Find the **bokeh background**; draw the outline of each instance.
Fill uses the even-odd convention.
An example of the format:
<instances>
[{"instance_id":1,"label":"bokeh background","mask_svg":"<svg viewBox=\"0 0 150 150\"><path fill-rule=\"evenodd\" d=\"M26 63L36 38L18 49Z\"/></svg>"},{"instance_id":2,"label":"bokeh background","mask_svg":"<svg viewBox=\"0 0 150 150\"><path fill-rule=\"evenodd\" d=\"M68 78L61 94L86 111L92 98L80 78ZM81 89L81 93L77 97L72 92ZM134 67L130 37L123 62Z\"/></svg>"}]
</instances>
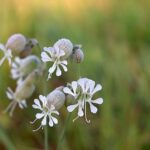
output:
<instances>
[{"instance_id":1,"label":"bokeh background","mask_svg":"<svg viewBox=\"0 0 150 150\"><path fill-rule=\"evenodd\" d=\"M82 44L85 55L85 61L80 65L81 71L81 76L86 76L102 84L103 90L96 95L103 97L104 101L103 105L99 106L99 112L95 115L87 114L91 120L91 124L86 124L81 118L74 123L70 120L68 124L64 141L62 143L62 150L150 150L150 0L128 0L124 1L114 0L28 0L0 0L0 42L5 43L8 37L14 33L21 33L28 37L34 37L39 41L41 46L49 46L62 37L69 38L75 44ZM1 113L9 103L5 93L8 86L15 90L16 83L10 78L10 69L6 62L0 68L0 150L10 149L21 150L40 150L44 149L44 137L42 129L34 134L32 131L36 125L30 125L29 121L34 119L35 112L31 107L34 98L38 96L41 91L39 86L32 97L28 101L29 107L23 111L17 108L14 114L11 118L6 114ZM59 125L53 128L49 128L49 146L54 150L56 149L60 133L63 129L67 113L65 108L62 108L59 120ZM48 81L49 87L49 91L54 88L59 84L64 84L68 81L77 79L76 73L78 66L74 65L70 65L69 72L61 78ZM40 56L40 50L35 48L33 52ZM72 114L72 119L76 114Z\"/></svg>"}]
</instances>

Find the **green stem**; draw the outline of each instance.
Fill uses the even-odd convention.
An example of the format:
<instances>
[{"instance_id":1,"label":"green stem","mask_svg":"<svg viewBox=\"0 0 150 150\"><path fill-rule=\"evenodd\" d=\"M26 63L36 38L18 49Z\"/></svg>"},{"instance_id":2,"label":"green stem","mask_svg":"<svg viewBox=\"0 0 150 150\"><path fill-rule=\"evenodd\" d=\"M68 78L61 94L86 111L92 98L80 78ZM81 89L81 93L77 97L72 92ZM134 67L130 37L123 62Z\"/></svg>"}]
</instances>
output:
<instances>
[{"instance_id":1,"label":"green stem","mask_svg":"<svg viewBox=\"0 0 150 150\"><path fill-rule=\"evenodd\" d=\"M78 68L77 73L77 78L79 79L81 77L80 64L76 64L78 65L77 70Z\"/></svg>"},{"instance_id":2,"label":"green stem","mask_svg":"<svg viewBox=\"0 0 150 150\"><path fill-rule=\"evenodd\" d=\"M69 122L71 117L71 113L70 112L67 116L65 123L64 129L62 131L60 135L60 137L58 143L57 150L61 150L62 148L61 149L61 144L62 144L65 137L65 135Z\"/></svg>"},{"instance_id":3,"label":"green stem","mask_svg":"<svg viewBox=\"0 0 150 150\"><path fill-rule=\"evenodd\" d=\"M47 124L44 128L44 138L45 150L48 150L48 133Z\"/></svg>"}]
</instances>

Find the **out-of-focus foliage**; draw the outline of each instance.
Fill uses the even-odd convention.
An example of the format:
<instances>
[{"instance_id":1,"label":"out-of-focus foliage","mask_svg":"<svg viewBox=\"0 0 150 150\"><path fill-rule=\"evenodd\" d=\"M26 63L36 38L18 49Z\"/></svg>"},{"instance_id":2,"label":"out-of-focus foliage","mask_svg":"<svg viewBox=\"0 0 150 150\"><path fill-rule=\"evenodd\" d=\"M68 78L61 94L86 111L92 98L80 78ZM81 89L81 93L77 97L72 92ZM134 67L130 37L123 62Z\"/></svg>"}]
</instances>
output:
<instances>
[{"instance_id":1,"label":"out-of-focus foliage","mask_svg":"<svg viewBox=\"0 0 150 150\"><path fill-rule=\"evenodd\" d=\"M51 45L58 39L63 37L68 38L75 44L82 44L85 55L85 59L81 66L81 76L85 76L90 78L103 85L103 91L98 95L104 97L104 103L99 108L99 112L95 115L88 114L92 124L86 124L81 118L74 123L70 122L66 133L66 137L62 145L62 150L78 150L82 149L97 150L136 150L140 149L145 150L150 150L150 65L150 0L128 0L124 1L114 0L34 0L0 0L0 42L5 43L7 39L11 34L20 32L28 37L35 37L40 43L41 47ZM43 149L43 130L36 133L32 133L33 126L28 123L34 118L35 113L31 107L33 100L41 91L37 89L33 97L28 100L29 107L24 110L16 109L13 117L11 118L6 114L1 113L8 104L8 100L5 94L6 89L9 86L15 89L15 82L11 79L8 65L6 62L0 69L0 149L7 149L28 150ZM63 128L67 112L63 107L59 120L59 125L54 128L49 128L49 144L52 149L56 148L60 132ZM55 87L55 82L60 82L65 83L69 81L77 79L77 74L73 74L79 69L76 65L70 65L69 72L65 74L65 78L54 79L49 81L50 87L49 91ZM33 52L40 56L40 50L35 48Z\"/></svg>"}]
</instances>

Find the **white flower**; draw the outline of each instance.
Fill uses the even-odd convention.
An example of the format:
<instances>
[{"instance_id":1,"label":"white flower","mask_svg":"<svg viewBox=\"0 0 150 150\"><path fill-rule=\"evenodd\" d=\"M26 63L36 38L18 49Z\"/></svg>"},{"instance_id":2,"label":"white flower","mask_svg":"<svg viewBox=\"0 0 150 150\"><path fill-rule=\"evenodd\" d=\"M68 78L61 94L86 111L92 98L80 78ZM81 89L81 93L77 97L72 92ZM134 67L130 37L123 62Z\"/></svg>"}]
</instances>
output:
<instances>
[{"instance_id":1,"label":"white flower","mask_svg":"<svg viewBox=\"0 0 150 150\"><path fill-rule=\"evenodd\" d=\"M92 80L86 78L82 78L77 81L73 81L70 88L66 87L64 89L64 93L68 94L74 97L76 103L67 107L67 109L70 113L78 107L78 115L74 120L85 115L85 119L89 124L90 120L87 119L86 114L86 104L88 103L90 106L90 110L92 113L96 113L97 111L97 109L94 104L101 104L103 103L103 99L102 98L98 98L94 100L93 99L94 94L102 89L102 86L99 84L98 83L95 87L95 82Z\"/></svg>"},{"instance_id":2,"label":"white flower","mask_svg":"<svg viewBox=\"0 0 150 150\"><path fill-rule=\"evenodd\" d=\"M11 64L11 60L12 56L11 49L6 49L6 47L2 44L0 44L0 51L1 49L4 54L3 58L0 60L0 67L2 65L6 58L8 61L10 66Z\"/></svg>"},{"instance_id":3,"label":"white flower","mask_svg":"<svg viewBox=\"0 0 150 150\"><path fill-rule=\"evenodd\" d=\"M17 86L15 90L15 92L13 92L9 87L8 89L7 93L6 91L7 96L11 101L11 102L6 109L5 112L8 112L8 110L11 117L12 115L14 110L17 105L17 103L22 110L23 108L27 107L26 103L26 99L28 99L33 93L35 89L34 80L36 80L37 76L38 75L36 70L34 71L30 74L28 75L26 79L21 82L19 83L21 84L17 84Z\"/></svg>"},{"instance_id":4,"label":"white flower","mask_svg":"<svg viewBox=\"0 0 150 150\"><path fill-rule=\"evenodd\" d=\"M17 99L16 95L16 91L15 94L9 87L8 90L6 93L7 97L11 100L11 102L5 110L4 113L5 111L5 113L9 111L9 115L12 116L13 114L13 112L17 105L17 103L22 110L23 108L27 107L26 100L24 99Z\"/></svg>"},{"instance_id":5,"label":"white flower","mask_svg":"<svg viewBox=\"0 0 150 150\"><path fill-rule=\"evenodd\" d=\"M35 109L37 109L41 111L41 113L37 113L36 115L36 119L32 122L31 121L32 125L36 120L42 119L42 121L40 127L37 129L32 131L36 131L40 129L41 128L43 128L43 126L47 125L47 121L49 120L49 122L48 123L50 127L54 126L54 124L58 124L58 120L54 117L52 115L54 114L59 115L59 112L55 109L54 105L49 105L48 102L47 97L46 97L42 95L41 96L40 94L39 99L35 99L34 102L35 103L31 106Z\"/></svg>"},{"instance_id":6,"label":"white flower","mask_svg":"<svg viewBox=\"0 0 150 150\"><path fill-rule=\"evenodd\" d=\"M65 55L65 52L62 50L58 48L60 47L56 46L53 46L55 47L44 47L44 52L41 53L41 58L43 62L46 62L44 63L51 61L49 62L53 62L53 64L51 68L50 66L48 73L49 71L48 79L52 77L51 76L55 71L56 69L56 76L61 76L62 74L60 67L61 66L66 73L68 69L67 69L66 65L69 64L66 62L68 61L61 58Z\"/></svg>"}]
</instances>

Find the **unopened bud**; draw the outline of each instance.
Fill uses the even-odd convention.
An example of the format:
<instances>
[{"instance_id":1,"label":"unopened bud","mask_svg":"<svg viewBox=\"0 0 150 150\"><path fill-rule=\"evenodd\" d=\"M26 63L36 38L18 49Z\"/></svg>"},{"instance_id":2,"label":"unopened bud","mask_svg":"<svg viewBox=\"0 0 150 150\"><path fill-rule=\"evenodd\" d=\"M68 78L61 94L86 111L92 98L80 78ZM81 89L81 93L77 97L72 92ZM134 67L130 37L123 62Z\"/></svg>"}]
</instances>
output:
<instances>
[{"instance_id":1,"label":"unopened bud","mask_svg":"<svg viewBox=\"0 0 150 150\"><path fill-rule=\"evenodd\" d=\"M61 58L66 59L71 55L73 49L73 45L71 41L67 39L61 39L57 41L54 45L55 48L55 46L59 47L59 49L63 50L65 53L65 55Z\"/></svg>"},{"instance_id":2,"label":"unopened bud","mask_svg":"<svg viewBox=\"0 0 150 150\"><path fill-rule=\"evenodd\" d=\"M73 52L71 56L72 60L76 63L81 63L84 59L84 54L80 47L76 47L78 46L74 47L74 48Z\"/></svg>"},{"instance_id":3,"label":"unopened bud","mask_svg":"<svg viewBox=\"0 0 150 150\"><path fill-rule=\"evenodd\" d=\"M21 34L13 34L13 35L9 37L7 43L6 42L6 47L7 49L11 49L12 51L12 53L15 57L15 55L19 55L22 51L24 48L26 44L26 38Z\"/></svg>"},{"instance_id":4,"label":"unopened bud","mask_svg":"<svg viewBox=\"0 0 150 150\"><path fill-rule=\"evenodd\" d=\"M53 91L49 94L48 94L47 98L48 100L48 104L49 106L53 105L56 109L57 110L61 108L64 104L65 100L65 94L61 91L56 89Z\"/></svg>"},{"instance_id":5,"label":"unopened bud","mask_svg":"<svg viewBox=\"0 0 150 150\"><path fill-rule=\"evenodd\" d=\"M20 57L23 58L24 58L31 54L32 50L33 47L37 45L38 45L38 41L35 39L27 39L27 42L24 48L20 54Z\"/></svg>"}]
</instances>

